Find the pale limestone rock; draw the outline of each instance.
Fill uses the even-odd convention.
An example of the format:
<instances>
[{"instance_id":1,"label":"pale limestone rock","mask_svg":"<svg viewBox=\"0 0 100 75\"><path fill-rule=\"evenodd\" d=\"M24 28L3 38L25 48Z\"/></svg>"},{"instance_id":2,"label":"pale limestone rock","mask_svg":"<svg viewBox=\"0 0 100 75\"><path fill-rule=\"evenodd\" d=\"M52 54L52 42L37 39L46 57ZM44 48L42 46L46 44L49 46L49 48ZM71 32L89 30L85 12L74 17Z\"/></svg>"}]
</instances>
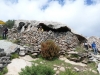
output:
<instances>
[{"instance_id":1,"label":"pale limestone rock","mask_svg":"<svg viewBox=\"0 0 100 75\"><path fill-rule=\"evenodd\" d=\"M7 70L8 68L8 73L5 75L19 75L18 72L21 72L21 68L25 68L25 66L32 66L31 62L25 61L26 60L15 58L17 59L13 59L9 65L8 63Z\"/></svg>"},{"instance_id":2,"label":"pale limestone rock","mask_svg":"<svg viewBox=\"0 0 100 75\"><path fill-rule=\"evenodd\" d=\"M64 67L60 67L59 70L61 71L65 71L65 68Z\"/></svg>"},{"instance_id":3,"label":"pale limestone rock","mask_svg":"<svg viewBox=\"0 0 100 75\"><path fill-rule=\"evenodd\" d=\"M55 70L57 70L56 66L54 69Z\"/></svg>"},{"instance_id":4,"label":"pale limestone rock","mask_svg":"<svg viewBox=\"0 0 100 75\"><path fill-rule=\"evenodd\" d=\"M78 72L81 71L76 67L73 68Z\"/></svg>"}]
</instances>

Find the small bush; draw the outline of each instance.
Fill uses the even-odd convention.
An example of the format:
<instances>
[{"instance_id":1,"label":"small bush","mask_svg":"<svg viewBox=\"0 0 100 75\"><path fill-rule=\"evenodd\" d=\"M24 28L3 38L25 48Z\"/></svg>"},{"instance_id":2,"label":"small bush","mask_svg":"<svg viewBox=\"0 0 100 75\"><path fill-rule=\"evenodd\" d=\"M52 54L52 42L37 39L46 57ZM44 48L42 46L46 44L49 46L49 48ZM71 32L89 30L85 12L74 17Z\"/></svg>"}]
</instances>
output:
<instances>
[{"instance_id":1,"label":"small bush","mask_svg":"<svg viewBox=\"0 0 100 75\"><path fill-rule=\"evenodd\" d=\"M35 66L33 65L30 67L26 66L24 70L23 68L22 71L18 74L21 75L54 75L54 73L55 73L51 67L48 67L43 65L39 65Z\"/></svg>"},{"instance_id":2,"label":"small bush","mask_svg":"<svg viewBox=\"0 0 100 75\"><path fill-rule=\"evenodd\" d=\"M0 34L0 40L2 40L2 36Z\"/></svg>"},{"instance_id":3,"label":"small bush","mask_svg":"<svg viewBox=\"0 0 100 75\"><path fill-rule=\"evenodd\" d=\"M41 44L41 53L42 57L46 58L47 59L53 59L53 58L58 56L59 54L59 50L61 49L57 46L55 44L52 40L48 40L42 43Z\"/></svg>"},{"instance_id":4,"label":"small bush","mask_svg":"<svg viewBox=\"0 0 100 75\"><path fill-rule=\"evenodd\" d=\"M70 69L66 69L66 71L64 72L60 72L60 74L58 75L78 75L77 72L75 72Z\"/></svg>"},{"instance_id":5,"label":"small bush","mask_svg":"<svg viewBox=\"0 0 100 75\"><path fill-rule=\"evenodd\" d=\"M11 29L14 25L15 20L8 20L7 22L6 20L5 26L6 26Z\"/></svg>"},{"instance_id":6,"label":"small bush","mask_svg":"<svg viewBox=\"0 0 100 75\"><path fill-rule=\"evenodd\" d=\"M3 68L3 69L0 73L0 75L3 75L7 73L8 71L7 67Z\"/></svg>"},{"instance_id":7,"label":"small bush","mask_svg":"<svg viewBox=\"0 0 100 75\"><path fill-rule=\"evenodd\" d=\"M19 55L17 53L13 53L10 58L11 60L17 58L19 58Z\"/></svg>"}]
</instances>

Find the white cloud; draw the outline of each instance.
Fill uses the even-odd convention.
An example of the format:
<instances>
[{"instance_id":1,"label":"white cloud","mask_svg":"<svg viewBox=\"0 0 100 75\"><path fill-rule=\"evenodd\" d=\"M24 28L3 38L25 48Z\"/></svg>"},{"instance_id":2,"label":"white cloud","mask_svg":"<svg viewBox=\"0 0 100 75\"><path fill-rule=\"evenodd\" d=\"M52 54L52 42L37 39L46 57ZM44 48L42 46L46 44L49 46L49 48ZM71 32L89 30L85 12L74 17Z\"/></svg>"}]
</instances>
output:
<instances>
[{"instance_id":1,"label":"white cloud","mask_svg":"<svg viewBox=\"0 0 100 75\"><path fill-rule=\"evenodd\" d=\"M26 0L19 0L17 4L13 3L15 4L8 3L3 0L1 0L0 5L0 19L5 21L9 19L18 19L35 20L43 20L54 21L61 22L66 24L71 28L78 33L83 35L86 36L90 36L94 35L96 36L100 36L99 31L100 33L99 27L100 29L100 20L99 22L100 18L100 0L93 0L97 3L92 5L87 5L85 4L85 0L77 0L73 2L73 1L67 0L65 1L65 5L63 6L62 6L57 2L59 1L51 1L48 5L47 9L43 10L41 10L42 6L47 4L47 0L30 0L32 1Z\"/></svg>"}]
</instances>

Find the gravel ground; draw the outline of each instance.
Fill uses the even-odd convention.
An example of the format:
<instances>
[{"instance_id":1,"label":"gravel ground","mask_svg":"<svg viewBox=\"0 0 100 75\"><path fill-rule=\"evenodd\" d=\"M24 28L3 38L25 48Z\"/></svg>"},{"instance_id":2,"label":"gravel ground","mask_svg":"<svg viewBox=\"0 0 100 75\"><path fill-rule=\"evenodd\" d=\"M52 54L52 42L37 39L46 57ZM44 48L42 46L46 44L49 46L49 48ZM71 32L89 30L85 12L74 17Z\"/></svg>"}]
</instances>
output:
<instances>
[{"instance_id":1,"label":"gravel ground","mask_svg":"<svg viewBox=\"0 0 100 75\"><path fill-rule=\"evenodd\" d=\"M6 53L10 53L12 49L13 50L15 47L16 46L18 45L14 44L13 43L6 40L0 40L0 48L3 48ZM13 49L12 47L13 45Z\"/></svg>"}]
</instances>

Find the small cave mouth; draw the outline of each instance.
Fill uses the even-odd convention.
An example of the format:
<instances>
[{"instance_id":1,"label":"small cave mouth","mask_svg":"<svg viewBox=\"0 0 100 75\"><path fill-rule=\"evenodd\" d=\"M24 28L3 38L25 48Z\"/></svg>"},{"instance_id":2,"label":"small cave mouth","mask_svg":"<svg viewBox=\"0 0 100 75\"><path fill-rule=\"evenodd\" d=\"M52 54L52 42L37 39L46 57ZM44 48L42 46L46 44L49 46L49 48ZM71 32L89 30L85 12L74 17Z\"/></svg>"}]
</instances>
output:
<instances>
[{"instance_id":1,"label":"small cave mouth","mask_svg":"<svg viewBox=\"0 0 100 75\"><path fill-rule=\"evenodd\" d=\"M20 31L25 24L24 22L20 22L18 27L18 31L19 29Z\"/></svg>"},{"instance_id":2,"label":"small cave mouth","mask_svg":"<svg viewBox=\"0 0 100 75\"><path fill-rule=\"evenodd\" d=\"M51 25L46 25L43 23L38 23L40 24L36 27L40 28L41 26L44 31L48 31L59 32L59 33L62 32L69 32L67 31L71 32L71 29L66 26L65 26L58 28L53 28L53 25L49 24ZM80 43L82 43L87 40L86 38L78 34L73 33L75 36L76 34L76 36L78 39Z\"/></svg>"},{"instance_id":3,"label":"small cave mouth","mask_svg":"<svg viewBox=\"0 0 100 75\"><path fill-rule=\"evenodd\" d=\"M43 30L46 31L47 31L60 32L66 32L70 31L71 33L71 29L66 26L65 26L58 28L53 28L53 25L49 24L51 25L46 25L43 23L39 23L38 27L37 25L38 29L39 29L41 26Z\"/></svg>"},{"instance_id":4,"label":"small cave mouth","mask_svg":"<svg viewBox=\"0 0 100 75\"><path fill-rule=\"evenodd\" d=\"M78 34L75 34L80 42L81 43L85 43L83 42L88 40L84 37Z\"/></svg>"}]
</instances>

